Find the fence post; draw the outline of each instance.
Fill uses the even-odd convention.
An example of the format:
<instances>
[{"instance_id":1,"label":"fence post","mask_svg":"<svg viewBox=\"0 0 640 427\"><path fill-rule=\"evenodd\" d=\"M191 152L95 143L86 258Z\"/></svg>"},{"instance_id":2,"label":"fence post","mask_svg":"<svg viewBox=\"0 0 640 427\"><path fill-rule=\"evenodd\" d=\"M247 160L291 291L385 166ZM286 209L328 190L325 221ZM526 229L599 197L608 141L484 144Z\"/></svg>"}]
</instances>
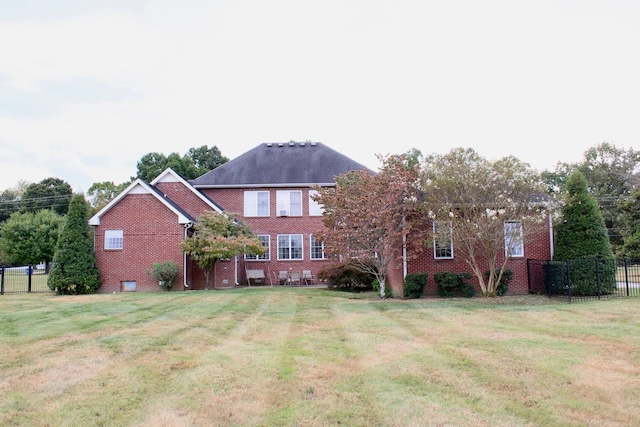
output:
<instances>
[{"instance_id":1,"label":"fence post","mask_svg":"<svg viewBox=\"0 0 640 427\"><path fill-rule=\"evenodd\" d=\"M567 283L568 287L568 300L570 304L572 301L572 287L570 275L570 265L569 260L566 260Z\"/></svg>"},{"instance_id":2,"label":"fence post","mask_svg":"<svg viewBox=\"0 0 640 427\"><path fill-rule=\"evenodd\" d=\"M628 269L627 258L625 257L623 257L623 261L625 277L626 291L626 296L629 296L629 286Z\"/></svg>"},{"instance_id":3,"label":"fence post","mask_svg":"<svg viewBox=\"0 0 640 427\"><path fill-rule=\"evenodd\" d=\"M598 298L600 301L601 297L601 282L599 264L599 258L596 257L595 260L596 273L597 287Z\"/></svg>"},{"instance_id":4,"label":"fence post","mask_svg":"<svg viewBox=\"0 0 640 427\"><path fill-rule=\"evenodd\" d=\"M32 267L30 264L28 267L28 285L27 292L30 293L31 293L32 287Z\"/></svg>"},{"instance_id":5,"label":"fence post","mask_svg":"<svg viewBox=\"0 0 640 427\"><path fill-rule=\"evenodd\" d=\"M545 288L547 296L550 297L552 296L551 292L550 279L551 275L549 269L550 271L550 261L546 260L544 264L545 270Z\"/></svg>"},{"instance_id":6,"label":"fence post","mask_svg":"<svg viewBox=\"0 0 640 427\"><path fill-rule=\"evenodd\" d=\"M4 295L5 281L5 267L3 266L1 267L0 268L0 295Z\"/></svg>"}]
</instances>

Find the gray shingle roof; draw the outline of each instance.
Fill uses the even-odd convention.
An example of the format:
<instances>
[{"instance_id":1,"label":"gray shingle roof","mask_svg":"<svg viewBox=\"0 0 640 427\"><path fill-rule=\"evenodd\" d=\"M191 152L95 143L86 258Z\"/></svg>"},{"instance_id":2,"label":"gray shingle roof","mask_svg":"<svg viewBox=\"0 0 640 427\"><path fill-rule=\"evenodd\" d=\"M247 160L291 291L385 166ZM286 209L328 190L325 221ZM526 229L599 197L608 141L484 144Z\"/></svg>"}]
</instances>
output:
<instances>
[{"instance_id":1,"label":"gray shingle roof","mask_svg":"<svg viewBox=\"0 0 640 427\"><path fill-rule=\"evenodd\" d=\"M353 170L370 170L367 167L351 159L319 142L289 142L285 143L263 143L234 159L203 175L190 182L195 188L220 187L269 186L279 186L312 184L333 184L335 176Z\"/></svg>"}]
</instances>

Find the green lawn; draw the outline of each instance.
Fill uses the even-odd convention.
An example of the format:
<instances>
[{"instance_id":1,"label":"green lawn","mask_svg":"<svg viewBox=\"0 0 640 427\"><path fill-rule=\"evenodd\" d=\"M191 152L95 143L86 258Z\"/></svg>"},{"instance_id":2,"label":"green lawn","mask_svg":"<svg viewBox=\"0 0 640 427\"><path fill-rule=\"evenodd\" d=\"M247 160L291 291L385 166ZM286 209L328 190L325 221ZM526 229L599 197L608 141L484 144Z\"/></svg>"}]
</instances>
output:
<instances>
[{"instance_id":1,"label":"green lawn","mask_svg":"<svg viewBox=\"0 0 640 427\"><path fill-rule=\"evenodd\" d=\"M612 300L566 305L539 296L463 299L380 300L371 294L349 294L320 289L271 287L231 290L65 296L46 294L0 296L0 424L23 426L336 426L529 426L640 425L640 299Z\"/></svg>"}]
</instances>

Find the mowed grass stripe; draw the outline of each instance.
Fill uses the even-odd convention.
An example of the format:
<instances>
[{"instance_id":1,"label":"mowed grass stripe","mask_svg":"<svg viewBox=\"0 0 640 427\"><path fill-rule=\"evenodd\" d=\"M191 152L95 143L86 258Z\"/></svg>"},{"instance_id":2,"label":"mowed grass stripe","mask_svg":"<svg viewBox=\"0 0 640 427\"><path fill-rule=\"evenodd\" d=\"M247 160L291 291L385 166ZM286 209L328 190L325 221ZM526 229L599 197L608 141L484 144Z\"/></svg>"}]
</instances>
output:
<instances>
[{"instance_id":1,"label":"mowed grass stripe","mask_svg":"<svg viewBox=\"0 0 640 427\"><path fill-rule=\"evenodd\" d=\"M353 295L317 289L254 288L219 291L55 297L48 294L0 297L0 321L11 326L0 330L0 425L208 426L213 425L437 425L486 426L627 425L639 425L640 367L640 305L637 300L617 300L568 306L537 297L524 298L381 301L371 294Z\"/></svg>"}]
</instances>

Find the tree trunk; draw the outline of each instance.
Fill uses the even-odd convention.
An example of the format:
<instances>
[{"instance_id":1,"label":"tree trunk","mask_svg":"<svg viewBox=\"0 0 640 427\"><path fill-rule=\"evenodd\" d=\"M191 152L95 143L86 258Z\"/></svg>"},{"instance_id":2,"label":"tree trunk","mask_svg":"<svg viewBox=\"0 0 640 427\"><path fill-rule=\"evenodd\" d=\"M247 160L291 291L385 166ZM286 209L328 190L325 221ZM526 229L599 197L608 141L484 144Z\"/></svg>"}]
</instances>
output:
<instances>
[{"instance_id":1,"label":"tree trunk","mask_svg":"<svg viewBox=\"0 0 640 427\"><path fill-rule=\"evenodd\" d=\"M385 280L379 280L380 290L380 296L381 298L385 298L386 296L386 285Z\"/></svg>"},{"instance_id":2,"label":"tree trunk","mask_svg":"<svg viewBox=\"0 0 640 427\"><path fill-rule=\"evenodd\" d=\"M208 290L209 290L210 278L210 274L211 268L209 268L205 270L205 289Z\"/></svg>"}]
</instances>

